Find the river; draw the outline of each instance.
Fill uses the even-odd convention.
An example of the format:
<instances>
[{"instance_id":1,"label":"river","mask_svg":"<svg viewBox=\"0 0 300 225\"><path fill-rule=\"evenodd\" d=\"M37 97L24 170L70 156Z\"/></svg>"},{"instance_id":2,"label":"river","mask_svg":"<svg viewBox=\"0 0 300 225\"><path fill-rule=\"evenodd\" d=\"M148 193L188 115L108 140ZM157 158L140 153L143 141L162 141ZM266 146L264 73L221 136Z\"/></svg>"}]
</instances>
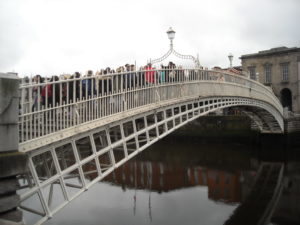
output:
<instances>
[{"instance_id":1,"label":"river","mask_svg":"<svg viewBox=\"0 0 300 225\"><path fill-rule=\"evenodd\" d=\"M278 161L283 162L285 166L283 190L279 201L270 221L277 224L300 224L300 207L298 203L300 199L300 155L297 149L285 149L272 151L261 146L232 143L207 143L179 139L171 136L156 143L116 170L103 180L92 187L73 201L46 223L48 225L60 224L87 225L116 225L133 224L169 225L190 225L194 224L209 225L216 225L223 224L234 212L237 207L244 201L251 190L261 163L267 161ZM25 213L25 219L30 220ZM90 179L94 179L92 173Z\"/></svg>"}]
</instances>

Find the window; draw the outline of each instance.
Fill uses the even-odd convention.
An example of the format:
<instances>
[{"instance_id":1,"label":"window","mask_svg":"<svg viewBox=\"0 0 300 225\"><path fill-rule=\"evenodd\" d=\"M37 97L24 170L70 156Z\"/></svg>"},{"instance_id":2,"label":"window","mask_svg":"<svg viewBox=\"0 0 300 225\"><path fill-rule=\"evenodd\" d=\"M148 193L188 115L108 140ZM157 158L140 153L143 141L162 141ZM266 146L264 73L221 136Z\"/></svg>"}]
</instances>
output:
<instances>
[{"instance_id":1,"label":"window","mask_svg":"<svg viewBox=\"0 0 300 225\"><path fill-rule=\"evenodd\" d=\"M282 63L281 65L282 81L285 82L289 80L289 63Z\"/></svg>"},{"instance_id":2,"label":"window","mask_svg":"<svg viewBox=\"0 0 300 225\"><path fill-rule=\"evenodd\" d=\"M256 70L255 66L250 66L252 67L248 67L248 68L250 75L250 79L256 80L256 75L255 68Z\"/></svg>"},{"instance_id":3,"label":"window","mask_svg":"<svg viewBox=\"0 0 300 225\"><path fill-rule=\"evenodd\" d=\"M271 82L271 66L272 65L269 64L265 65L264 69L265 75L265 82L266 84L270 84Z\"/></svg>"}]
</instances>

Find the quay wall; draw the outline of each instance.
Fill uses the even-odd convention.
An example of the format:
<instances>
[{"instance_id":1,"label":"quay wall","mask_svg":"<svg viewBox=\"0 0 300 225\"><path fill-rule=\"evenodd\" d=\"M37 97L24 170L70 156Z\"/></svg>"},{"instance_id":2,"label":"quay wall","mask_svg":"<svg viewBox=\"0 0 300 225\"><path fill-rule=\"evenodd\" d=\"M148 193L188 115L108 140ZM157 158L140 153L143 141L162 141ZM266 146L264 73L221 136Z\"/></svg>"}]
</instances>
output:
<instances>
[{"instance_id":1,"label":"quay wall","mask_svg":"<svg viewBox=\"0 0 300 225\"><path fill-rule=\"evenodd\" d=\"M19 80L16 74L6 73L0 73L0 225L23 225L23 218L22 213L18 208L20 201L20 197L16 192L19 187L17 176L24 173L26 170L27 157L18 151L19 140L18 139L18 121L19 99Z\"/></svg>"}]
</instances>

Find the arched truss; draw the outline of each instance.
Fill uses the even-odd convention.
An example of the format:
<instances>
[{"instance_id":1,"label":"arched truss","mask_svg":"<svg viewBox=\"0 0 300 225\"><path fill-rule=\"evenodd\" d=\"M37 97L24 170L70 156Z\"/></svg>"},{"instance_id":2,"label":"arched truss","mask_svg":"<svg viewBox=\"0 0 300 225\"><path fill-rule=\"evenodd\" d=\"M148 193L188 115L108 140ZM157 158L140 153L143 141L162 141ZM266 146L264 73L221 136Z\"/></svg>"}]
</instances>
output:
<instances>
[{"instance_id":1,"label":"arched truss","mask_svg":"<svg viewBox=\"0 0 300 225\"><path fill-rule=\"evenodd\" d=\"M148 84L145 79L146 71L136 71L134 76L135 82L131 82L128 89L128 78L126 73L108 75L105 79L110 79L111 83L106 82L106 88L110 88L115 89L111 92L106 92L104 86L104 82L100 82L97 76L87 78L91 83L102 85L86 100L81 89L79 98L75 99L73 94L73 99L69 100L69 96L65 96L67 101L64 100L62 91L65 86L67 91L74 84L83 85L83 79L62 80L48 83L54 88L58 85L60 90L59 101L55 107L51 106L55 104L55 99L53 96L51 104L39 105L35 110L34 106L35 99L32 93L35 87L41 87L42 84L30 83L25 83L20 86L21 97L20 106L21 106L19 118L19 151L24 152L29 152L47 145L75 136L79 133L85 133L92 129L98 128L116 121L125 119L129 115L133 116L173 104L179 104L190 99L192 100L199 97L206 98L214 96L231 96L232 99L236 99L235 103L241 106L244 104L251 105L256 108L262 108L269 112L275 119L283 131L283 110L281 104L275 96L271 89L257 82L244 77L218 71L211 71L194 68L195 69L181 69L173 70L176 76L162 81L156 79L154 83ZM168 74L169 70L154 70L157 76L162 73ZM260 116L265 111L257 112ZM85 95L89 96L86 90ZM266 118L266 114L262 117Z\"/></svg>"},{"instance_id":2,"label":"arched truss","mask_svg":"<svg viewBox=\"0 0 300 225\"><path fill-rule=\"evenodd\" d=\"M20 178L20 182L25 189L21 192L21 201L20 208L39 217L37 221L31 222L31 224L40 224L49 219L71 201L102 179L115 169L154 143L170 133L191 121L199 117L222 108L233 107L239 107L256 122L261 118L260 125L260 129L276 129L281 130L282 124L276 117L280 118L280 113L271 105L265 102L248 98L238 97L227 97L218 96L212 97L199 98L155 109L119 120L104 126L98 127L33 151L29 152L29 174ZM41 205L37 208L32 207L32 206ZM59 195L61 198L54 197Z\"/></svg>"},{"instance_id":3,"label":"arched truss","mask_svg":"<svg viewBox=\"0 0 300 225\"><path fill-rule=\"evenodd\" d=\"M150 63L153 65L159 63L160 63L166 59L172 54L177 57L183 59L185 59L193 61L195 65L195 68L200 68L200 65L199 58L195 58L194 56L190 55L183 55L179 53L171 46L171 47L167 53L161 57L153 60L150 60Z\"/></svg>"},{"instance_id":4,"label":"arched truss","mask_svg":"<svg viewBox=\"0 0 300 225\"><path fill-rule=\"evenodd\" d=\"M260 132L265 133L282 133L281 128L279 124L275 119L272 114L265 110L260 108L256 108L242 107L241 109L243 113L249 117L251 119L252 123L252 128L254 129L258 129Z\"/></svg>"}]
</instances>

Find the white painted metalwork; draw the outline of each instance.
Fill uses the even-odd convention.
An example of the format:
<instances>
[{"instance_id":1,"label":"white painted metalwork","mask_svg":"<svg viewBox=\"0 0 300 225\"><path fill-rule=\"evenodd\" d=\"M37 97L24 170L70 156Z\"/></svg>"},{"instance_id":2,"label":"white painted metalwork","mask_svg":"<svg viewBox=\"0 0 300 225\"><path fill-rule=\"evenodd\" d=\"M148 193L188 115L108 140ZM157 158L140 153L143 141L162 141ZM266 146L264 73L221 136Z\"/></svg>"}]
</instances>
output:
<instances>
[{"instance_id":1,"label":"white painted metalwork","mask_svg":"<svg viewBox=\"0 0 300 225\"><path fill-rule=\"evenodd\" d=\"M96 126L135 114L141 111L147 111L148 108L156 108L168 104L172 101L174 104L179 103L187 98L194 98L210 96L240 96L255 100L260 100L266 103L264 109L270 112L283 130L282 107L278 99L276 98L271 89L257 82L244 77L218 71L214 71L198 69L173 69L156 69L126 72L105 75L75 78L67 80L47 81L44 83L22 82L20 86L21 97L20 106L19 126L20 130L20 151L26 152L46 145L58 140L62 140L79 132L83 132ZM89 89L85 88L85 84L90 84ZM40 98L44 98L42 103ZM163 73L164 79L161 79ZM40 96L44 93L43 97Z\"/></svg>"},{"instance_id":2,"label":"white painted metalwork","mask_svg":"<svg viewBox=\"0 0 300 225\"><path fill-rule=\"evenodd\" d=\"M170 48L167 53L165 53L162 57L152 60L150 60L150 63L153 65L161 62L168 58L171 54L173 54L177 57L183 59L188 59L193 61L196 68L200 68L200 64L198 56L197 57L197 58L191 55L183 55L175 51L175 50L173 47L173 40L175 37L175 31L170 27L168 31L167 30L168 37L170 40Z\"/></svg>"},{"instance_id":3,"label":"white painted metalwork","mask_svg":"<svg viewBox=\"0 0 300 225\"><path fill-rule=\"evenodd\" d=\"M41 216L40 220L35 221L37 225L44 222L65 206L71 201L115 169L158 140L189 122L203 115L221 108L236 106L250 106L265 107L265 102L241 97L208 97L191 100L187 100L179 104L162 107L128 117L122 120L116 121L74 136L60 142L56 142L49 146L44 147L28 153L30 157L29 162L30 173L27 177L27 184L29 188L21 196L21 208L37 215ZM34 196L38 196L42 211L37 211L24 204ZM57 190L64 199L56 207L52 207L55 201L54 196L58 195ZM77 183L73 182L77 179ZM72 188L72 192L68 191Z\"/></svg>"},{"instance_id":4,"label":"white painted metalwork","mask_svg":"<svg viewBox=\"0 0 300 225\"><path fill-rule=\"evenodd\" d=\"M270 89L257 82L244 77L218 71L203 70L198 68L188 69L156 69L146 70L134 71L105 75L74 78L67 80L47 81L43 83L30 81L21 83L20 88L21 97L20 106L20 151L26 152L29 156L29 173L21 183L24 188L21 192L21 208L25 211L41 217L30 224L42 224L70 202L118 167L155 142L194 119L220 109L231 107L239 107L253 118L259 118L261 130L272 132L283 132L283 110L281 104ZM44 93L44 102L36 101L36 96L40 96ZM47 87L53 91L48 92ZM161 78L164 73L164 79ZM33 207L38 204L37 208Z\"/></svg>"}]
</instances>

